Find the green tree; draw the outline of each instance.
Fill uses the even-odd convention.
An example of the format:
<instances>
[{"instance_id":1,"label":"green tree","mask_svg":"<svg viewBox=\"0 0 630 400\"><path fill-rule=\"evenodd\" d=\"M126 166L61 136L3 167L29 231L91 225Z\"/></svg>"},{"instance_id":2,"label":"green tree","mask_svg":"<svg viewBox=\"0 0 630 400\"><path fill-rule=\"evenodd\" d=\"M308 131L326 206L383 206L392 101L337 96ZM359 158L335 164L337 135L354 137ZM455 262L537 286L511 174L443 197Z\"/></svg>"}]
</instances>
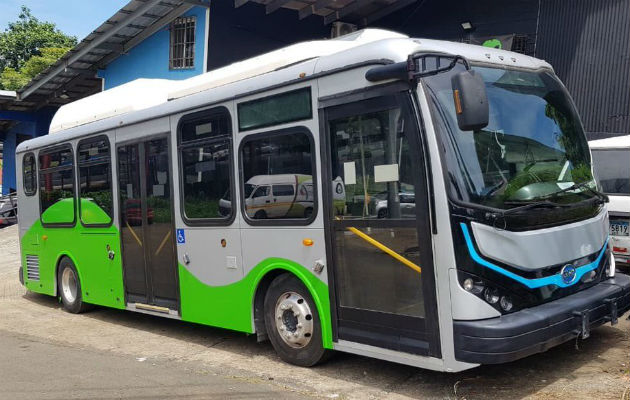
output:
<instances>
[{"instance_id":1,"label":"green tree","mask_svg":"<svg viewBox=\"0 0 630 400\"><path fill-rule=\"evenodd\" d=\"M24 86L34 77L54 63L67 52L71 48L59 48L41 48L39 51L41 55L35 55L28 59L21 68L17 70L11 67L6 67L0 74L0 86L6 90L16 90Z\"/></svg>"},{"instance_id":2,"label":"green tree","mask_svg":"<svg viewBox=\"0 0 630 400\"><path fill-rule=\"evenodd\" d=\"M16 89L22 86L38 73L53 63L69 49L75 46L77 42L76 37L67 35L57 29L54 23L39 21L28 8L23 5L17 21L10 23L5 31L0 33L0 71L2 75L0 83L6 89ZM27 70L23 70L27 62L36 56L39 57L27 66Z\"/></svg>"}]
</instances>

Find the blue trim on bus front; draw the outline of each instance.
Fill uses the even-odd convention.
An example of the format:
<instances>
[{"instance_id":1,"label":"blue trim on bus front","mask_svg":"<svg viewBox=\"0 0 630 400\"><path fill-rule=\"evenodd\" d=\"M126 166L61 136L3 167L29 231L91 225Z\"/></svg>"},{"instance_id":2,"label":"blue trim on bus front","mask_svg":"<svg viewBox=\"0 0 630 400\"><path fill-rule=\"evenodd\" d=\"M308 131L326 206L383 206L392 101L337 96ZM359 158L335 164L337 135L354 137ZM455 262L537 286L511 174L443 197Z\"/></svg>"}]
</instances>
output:
<instances>
[{"instance_id":1,"label":"blue trim on bus front","mask_svg":"<svg viewBox=\"0 0 630 400\"><path fill-rule=\"evenodd\" d=\"M576 275L574 280L568 284L564 282L560 273L550 276L542 278L530 279L525 278L485 260L478 254L473 245L471 237L466 224L460 223L470 256L479 264L503 275L515 280L531 289L542 287L549 285L555 285L563 288L571 286L579 281L584 274L596 269L599 265L607 247L609 239L607 238L596 260L589 264L581 266L576 268Z\"/></svg>"}]
</instances>

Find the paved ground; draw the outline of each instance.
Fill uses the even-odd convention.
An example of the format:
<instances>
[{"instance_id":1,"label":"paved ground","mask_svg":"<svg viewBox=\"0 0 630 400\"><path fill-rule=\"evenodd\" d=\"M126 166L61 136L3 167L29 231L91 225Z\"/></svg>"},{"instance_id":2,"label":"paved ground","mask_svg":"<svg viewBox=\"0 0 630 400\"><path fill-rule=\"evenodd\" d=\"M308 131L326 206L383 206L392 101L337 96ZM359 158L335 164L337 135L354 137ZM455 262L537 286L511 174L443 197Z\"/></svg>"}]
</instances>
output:
<instances>
[{"instance_id":1,"label":"paved ground","mask_svg":"<svg viewBox=\"0 0 630 400\"><path fill-rule=\"evenodd\" d=\"M496 399L630 399L630 322L624 318L616 327L605 326L594 330L588 340L568 343L542 354L504 365L482 367L457 374L437 373L353 355L339 354L322 366L306 369L287 365L279 360L268 343L258 344L255 337L229 331L139 314L100 308L80 316L65 313L54 298L25 292L16 279L18 266L17 228L9 227L0 232L0 397L57 398L87 397L98 398L118 398L122 396L136 398L174 397L195 398L205 397L276 398L309 397L363 399L375 398ZM71 364L73 381L65 386L61 381L67 364Z\"/></svg>"},{"instance_id":2,"label":"paved ground","mask_svg":"<svg viewBox=\"0 0 630 400\"><path fill-rule=\"evenodd\" d=\"M250 399L301 399L307 396L270 385L206 372L195 364L153 359L134 358L110 352L75 347L71 345L52 343L45 339L0 330L0 373L3 399L68 399L73 398L88 399L118 398L131 399L170 399L177 398L196 399L219 398Z\"/></svg>"}]
</instances>

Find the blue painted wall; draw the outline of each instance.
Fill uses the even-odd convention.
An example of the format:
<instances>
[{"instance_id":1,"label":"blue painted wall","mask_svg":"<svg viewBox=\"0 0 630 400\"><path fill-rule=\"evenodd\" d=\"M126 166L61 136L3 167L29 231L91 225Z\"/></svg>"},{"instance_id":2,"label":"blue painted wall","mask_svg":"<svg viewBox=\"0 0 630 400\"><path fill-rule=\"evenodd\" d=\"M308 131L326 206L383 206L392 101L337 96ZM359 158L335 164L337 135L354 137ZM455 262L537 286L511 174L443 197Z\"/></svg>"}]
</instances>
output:
<instances>
[{"instance_id":1,"label":"blue painted wall","mask_svg":"<svg viewBox=\"0 0 630 400\"><path fill-rule=\"evenodd\" d=\"M195 47L195 68L173 70L169 69L169 59L170 37L169 25L165 26L129 51L107 65L106 69L99 70L98 76L104 79L104 88L109 89L134 80L140 78L185 79L205 72L205 66L206 58L205 51L206 7L194 7L182 16L196 16Z\"/></svg>"},{"instance_id":2,"label":"blue painted wall","mask_svg":"<svg viewBox=\"0 0 630 400\"><path fill-rule=\"evenodd\" d=\"M12 128L5 132L0 132L0 139L3 143L2 194L7 194L12 190L17 189L16 180L16 172L15 151L17 146L21 141L35 137L44 135L48 133L51 120L57 108L44 108L34 112L22 112L0 111L0 118L6 120L13 120L17 122Z\"/></svg>"}]
</instances>

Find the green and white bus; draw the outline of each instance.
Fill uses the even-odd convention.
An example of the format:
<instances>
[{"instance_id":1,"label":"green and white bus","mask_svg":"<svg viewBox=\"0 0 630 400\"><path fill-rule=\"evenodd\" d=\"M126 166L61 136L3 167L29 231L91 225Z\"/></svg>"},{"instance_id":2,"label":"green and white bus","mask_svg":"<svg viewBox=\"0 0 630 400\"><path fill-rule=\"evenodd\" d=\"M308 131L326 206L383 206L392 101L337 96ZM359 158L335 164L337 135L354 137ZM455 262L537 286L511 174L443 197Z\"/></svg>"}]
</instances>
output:
<instances>
[{"instance_id":1,"label":"green and white bus","mask_svg":"<svg viewBox=\"0 0 630 400\"><path fill-rule=\"evenodd\" d=\"M59 297L67 310L78 314L95 304L250 333L270 342L284 361L311 367L334 349L435 370L455 372L487 363L502 363L537 353L578 336L586 339L591 328L616 320L630 308L630 277L616 273L609 246L605 196L596 189L587 142L572 100L548 63L520 54L465 44L411 38L388 31L366 30L333 40L300 43L183 81L138 80L61 107L51 123L50 134L21 143L17 148L20 240L22 259L20 278L28 290Z\"/></svg>"}]
</instances>

